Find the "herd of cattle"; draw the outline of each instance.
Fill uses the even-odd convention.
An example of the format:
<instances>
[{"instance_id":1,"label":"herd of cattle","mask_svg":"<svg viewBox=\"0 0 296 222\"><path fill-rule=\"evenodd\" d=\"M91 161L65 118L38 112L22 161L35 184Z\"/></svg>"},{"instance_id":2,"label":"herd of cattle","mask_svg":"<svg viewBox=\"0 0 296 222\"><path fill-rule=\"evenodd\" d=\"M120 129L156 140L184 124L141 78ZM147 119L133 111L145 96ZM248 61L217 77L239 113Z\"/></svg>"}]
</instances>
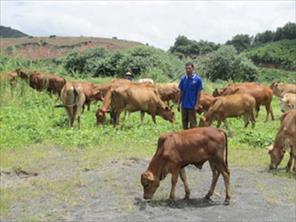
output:
<instances>
[{"instance_id":1,"label":"herd of cattle","mask_svg":"<svg viewBox=\"0 0 296 222\"><path fill-rule=\"evenodd\" d=\"M220 89L215 89L212 95L203 92L196 110L201 115L199 125L200 127L175 133L167 133L159 138L157 150L146 172L141 175L141 182L144 188L144 198L151 198L159 185L159 181L165 177L168 173L172 173L172 186L170 198L175 200L175 186L179 174L184 184L186 197L189 198L189 190L184 167L189 164L193 164L197 167L201 168L204 162L209 160L213 175L211 187L206 197L210 198L213 193L220 172L225 180L226 194L225 203L228 204L230 199L229 188L229 172L227 164L227 136L223 130L210 127L213 121L217 121L217 128L223 122L228 130L227 118L244 116L245 126L246 128L251 120L253 128L261 105L266 107L266 117L264 121L268 121L269 114L274 121L274 116L271 104L273 95L277 96L280 100L282 113L281 125L276 136L274 144L269 151L271 159L270 169L275 169L282 159L286 150L290 147L290 158L286 169L296 172L296 85L273 82L269 87L254 82L234 83ZM89 111L90 103L101 100L103 105L96 111L97 126L105 123L107 113L111 114L111 119L114 126L119 124L120 115L123 111L130 113L139 111L141 115L141 122L143 122L144 113L150 114L155 124L157 115L170 122L175 122L175 115L171 106L178 103L180 95L177 83L154 83L149 79L145 79L135 82L125 79L116 79L109 83L97 84L89 82L67 81L62 77L52 74L45 74L18 69L1 77L9 81L13 87L16 83L16 79L20 78L28 82L31 87L39 91L46 90L52 94L56 94L62 101L60 107L64 107L67 113L69 127L72 127L76 118L80 128L80 117L86 105Z\"/></svg>"}]
</instances>

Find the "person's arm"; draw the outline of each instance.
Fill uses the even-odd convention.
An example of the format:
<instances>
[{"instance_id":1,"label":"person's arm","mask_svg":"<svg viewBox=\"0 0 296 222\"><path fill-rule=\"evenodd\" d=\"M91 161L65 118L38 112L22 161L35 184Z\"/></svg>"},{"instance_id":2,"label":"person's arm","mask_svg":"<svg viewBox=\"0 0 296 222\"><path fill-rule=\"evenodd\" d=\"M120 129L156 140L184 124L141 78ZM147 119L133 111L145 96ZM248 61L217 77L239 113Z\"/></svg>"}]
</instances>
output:
<instances>
[{"instance_id":1,"label":"person's arm","mask_svg":"<svg viewBox=\"0 0 296 222\"><path fill-rule=\"evenodd\" d=\"M195 110L199 109L198 108L198 104L200 100L201 94L202 89L203 91L203 85L201 80L200 79L198 86L197 101L196 99Z\"/></svg>"},{"instance_id":2,"label":"person's arm","mask_svg":"<svg viewBox=\"0 0 296 222\"><path fill-rule=\"evenodd\" d=\"M181 100L183 92L182 90L183 88L183 77L180 82L178 87L180 91L180 95L178 99L177 108L178 111L180 111Z\"/></svg>"}]
</instances>

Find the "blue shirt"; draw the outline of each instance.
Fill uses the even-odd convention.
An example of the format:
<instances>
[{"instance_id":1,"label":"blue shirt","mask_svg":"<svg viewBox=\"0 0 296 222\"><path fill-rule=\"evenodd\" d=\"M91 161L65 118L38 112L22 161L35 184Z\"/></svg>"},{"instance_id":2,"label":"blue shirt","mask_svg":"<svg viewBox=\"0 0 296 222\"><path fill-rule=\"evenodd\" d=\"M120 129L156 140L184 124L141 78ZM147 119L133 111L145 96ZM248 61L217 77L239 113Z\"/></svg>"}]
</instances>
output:
<instances>
[{"instance_id":1,"label":"blue shirt","mask_svg":"<svg viewBox=\"0 0 296 222\"><path fill-rule=\"evenodd\" d=\"M179 84L179 88L181 91L182 92L181 103L182 108L188 109L192 109L195 107L197 100L197 94L203 89L202 82L201 78L196 74L193 74L192 77L188 77L187 75L182 76L182 77Z\"/></svg>"}]
</instances>

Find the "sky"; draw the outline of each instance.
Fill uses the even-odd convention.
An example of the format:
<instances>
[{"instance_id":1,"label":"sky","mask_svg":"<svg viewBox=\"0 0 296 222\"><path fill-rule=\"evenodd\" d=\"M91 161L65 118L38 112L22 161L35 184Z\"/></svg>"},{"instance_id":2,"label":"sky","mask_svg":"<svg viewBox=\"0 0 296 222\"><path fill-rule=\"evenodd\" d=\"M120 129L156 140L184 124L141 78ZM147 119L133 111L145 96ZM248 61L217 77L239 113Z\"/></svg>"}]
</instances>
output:
<instances>
[{"instance_id":1,"label":"sky","mask_svg":"<svg viewBox=\"0 0 296 222\"><path fill-rule=\"evenodd\" d=\"M174 44L175 38L179 35L184 35L190 39L212 41L218 43L224 43L237 34L247 34L251 35L268 30L273 30L284 25L288 22L295 22L296 18L296 0L266 1L199 1L195 0L177 1L179 0L165 1L154 0L146 1L126 1L122 0L112 1L82 1L76 0L70 1L46 0L40 1L1 0L1 25L8 26L19 30L27 34L35 36L47 36L51 35L66 36L83 36L106 37L110 38L115 36L120 39L132 40L137 41L158 47L163 49L167 49Z\"/></svg>"}]
</instances>

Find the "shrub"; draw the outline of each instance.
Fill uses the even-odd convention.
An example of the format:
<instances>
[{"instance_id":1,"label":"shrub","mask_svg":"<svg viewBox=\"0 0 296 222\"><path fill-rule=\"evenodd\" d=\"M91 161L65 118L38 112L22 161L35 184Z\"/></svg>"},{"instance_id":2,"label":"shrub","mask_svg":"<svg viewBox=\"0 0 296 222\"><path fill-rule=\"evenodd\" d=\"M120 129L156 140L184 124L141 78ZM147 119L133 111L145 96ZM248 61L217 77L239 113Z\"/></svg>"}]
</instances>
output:
<instances>
[{"instance_id":1,"label":"shrub","mask_svg":"<svg viewBox=\"0 0 296 222\"><path fill-rule=\"evenodd\" d=\"M197 60L198 65L206 77L213 81L220 79L223 80L247 81L252 81L256 80L257 76L257 69L253 63L248 59L244 56L238 54L236 50L233 46L224 46L217 50Z\"/></svg>"}]
</instances>

